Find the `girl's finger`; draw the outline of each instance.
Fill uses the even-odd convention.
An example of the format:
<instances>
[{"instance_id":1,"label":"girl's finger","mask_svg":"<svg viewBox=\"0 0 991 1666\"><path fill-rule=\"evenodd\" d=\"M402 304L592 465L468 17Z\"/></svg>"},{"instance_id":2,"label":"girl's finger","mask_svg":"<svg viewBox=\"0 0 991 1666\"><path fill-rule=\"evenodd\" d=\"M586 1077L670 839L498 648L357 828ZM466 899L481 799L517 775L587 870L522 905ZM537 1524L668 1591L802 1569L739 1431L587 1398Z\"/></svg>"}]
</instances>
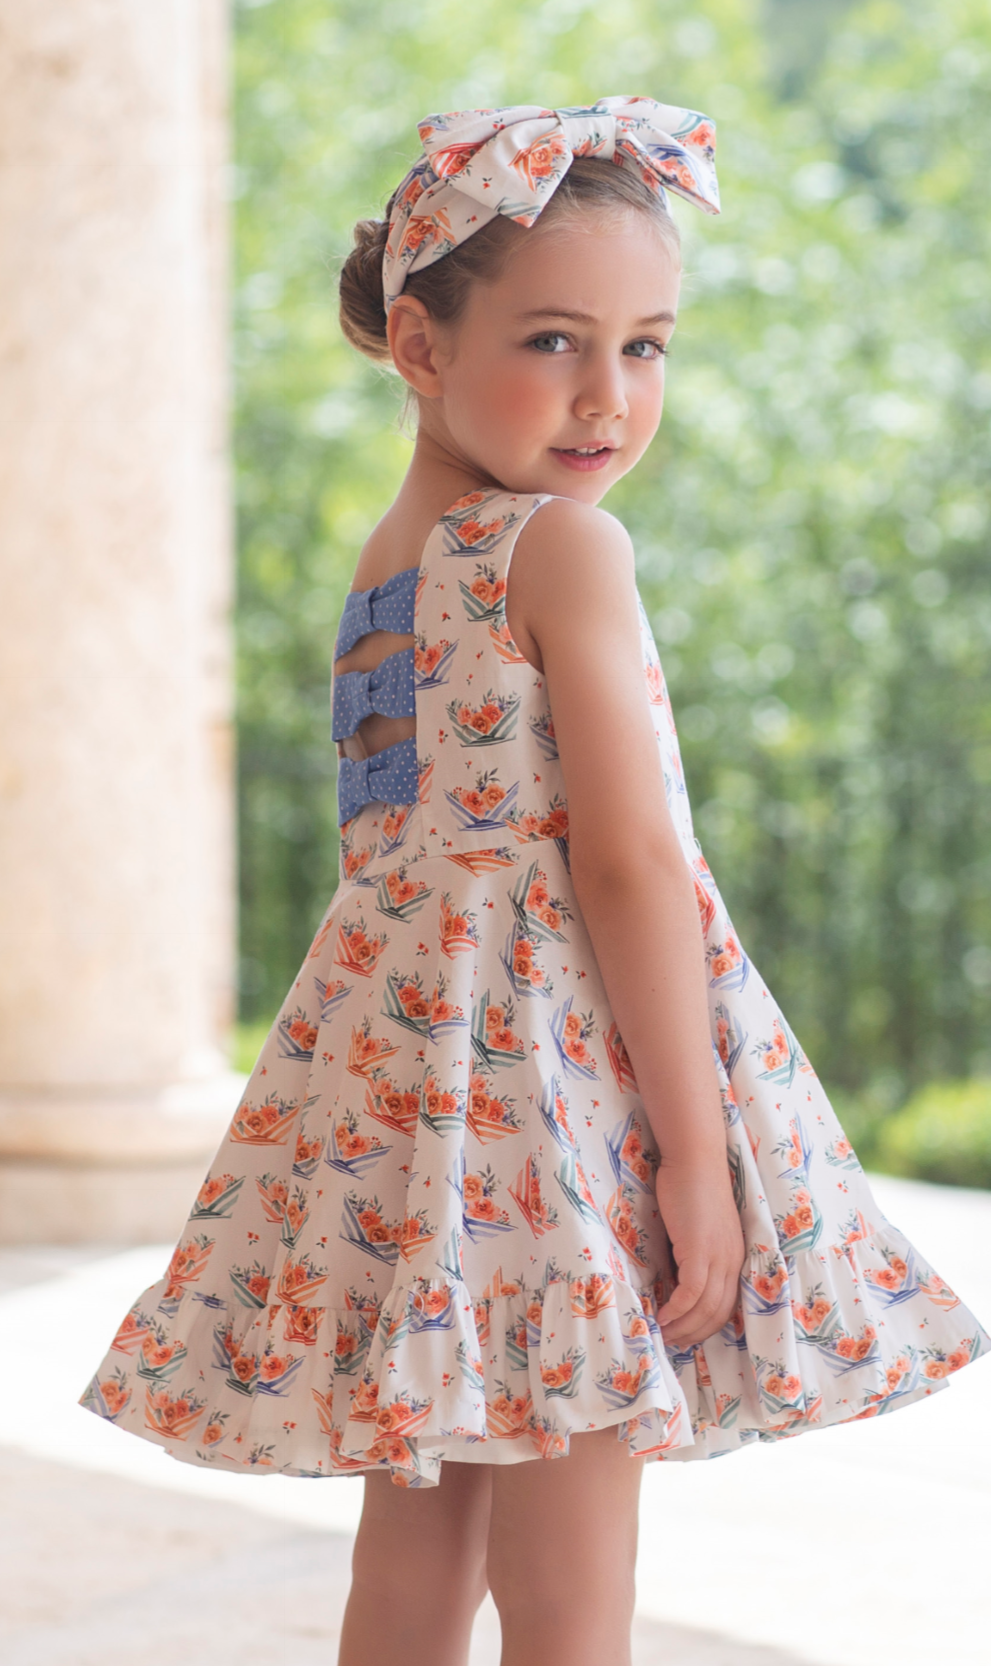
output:
<instances>
[{"instance_id":1,"label":"girl's finger","mask_svg":"<svg viewBox=\"0 0 991 1666\"><path fill-rule=\"evenodd\" d=\"M711 1329L710 1336L722 1330L729 1321L735 1308L737 1296L737 1281L728 1275L725 1280L721 1296L717 1306Z\"/></svg>"},{"instance_id":2,"label":"girl's finger","mask_svg":"<svg viewBox=\"0 0 991 1666\"><path fill-rule=\"evenodd\" d=\"M738 1280L735 1276L724 1276L721 1280L715 1278L699 1302L671 1327L665 1329L665 1341L682 1348L694 1346L705 1341L720 1330L729 1320L736 1307Z\"/></svg>"},{"instance_id":3,"label":"girl's finger","mask_svg":"<svg viewBox=\"0 0 991 1666\"><path fill-rule=\"evenodd\" d=\"M700 1327L709 1321L710 1317L717 1312L721 1291L721 1281L707 1280L705 1285L694 1300L690 1300L681 1313L674 1316L673 1321L664 1325L660 1313L657 1320L661 1324L665 1341L681 1344L698 1332Z\"/></svg>"},{"instance_id":4,"label":"girl's finger","mask_svg":"<svg viewBox=\"0 0 991 1666\"><path fill-rule=\"evenodd\" d=\"M704 1266L693 1266L687 1262L677 1272L677 1285L671 1296L658 1312L657 1319L660 1326L682 1319L685 1314L693 1308L701 1297L708 1283L708 1269Z\"/></svg>"},{"instance_id":5,"label":"girl's finger","mask_svg":"<svg viewBox=\"0 0 991 1666\"><path fill-rule=\"evenodd\" d=\"M671 1243L666 1230L661 1222L661 1237L658 1256L658 1275L662 1284L662 1288L673 1293L677 1285L677 1269L671 1247Z\"/></svg>"}]
</instances>

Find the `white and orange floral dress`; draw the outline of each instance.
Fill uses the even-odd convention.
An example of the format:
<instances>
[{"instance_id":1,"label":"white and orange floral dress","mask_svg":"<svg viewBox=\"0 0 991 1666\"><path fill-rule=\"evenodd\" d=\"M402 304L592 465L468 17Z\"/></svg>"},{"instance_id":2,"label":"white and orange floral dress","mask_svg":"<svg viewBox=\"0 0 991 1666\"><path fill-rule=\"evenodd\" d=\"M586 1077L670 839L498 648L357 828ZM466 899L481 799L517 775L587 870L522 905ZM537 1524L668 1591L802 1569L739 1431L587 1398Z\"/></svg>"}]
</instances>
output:
<instances>
[{"instance_id":1,"label":"white and orange floral dress","mask_svg":"<svg viewBox=\"0 0 991 1666\"><path fill-rule=\"evenodd\" d=\"M695 882L708 974L713 1060L723 1099L727 1157L748 1248L736 1313L724 1329L693 1349L666 1347L659 1328L662 1228L653 1184L658 1152L582 919L569 873L566 794L544 681L513 644L505 617L506 578L518 532L548 498L491 491L464 497L437 522L418 566L377 592L354 593L349 639L383 625L414 630L412 661L378 677L398 699L408 669L417 731L381 768L347 765L340 885L264 1046L163 1276L136 1299L81 1399L91 1411L197 1465L318 1477L387 1469L399 1485L435 1485L443 1460L500 1463L565 1455L572 1433L611 1425L633 1455L691 1460L894 1409L931 1393L990 1346L978 1321L880 1210L818 1079L734 929L694 834L671 710L648 619L642 614L644 698L652 708L670 811Z\"/></svg>"}]
</instances>

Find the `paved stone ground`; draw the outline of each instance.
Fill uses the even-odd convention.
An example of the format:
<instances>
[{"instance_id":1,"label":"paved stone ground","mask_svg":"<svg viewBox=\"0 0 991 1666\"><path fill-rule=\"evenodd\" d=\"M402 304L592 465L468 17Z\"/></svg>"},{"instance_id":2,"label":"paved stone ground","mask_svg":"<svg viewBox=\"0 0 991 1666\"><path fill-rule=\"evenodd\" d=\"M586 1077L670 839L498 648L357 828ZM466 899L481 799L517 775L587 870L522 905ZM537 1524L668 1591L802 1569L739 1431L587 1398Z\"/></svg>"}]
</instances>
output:
<instances>
[{"instance_id":1,"label":"paved stone ground","mask_svg":"<svg viewBox=\"0 0 991 1666\"><path fill-rule=\"evenodd\" d=\"M157 1449L122 1435L80 1411L75 1401L108 1337L137 1290L159 1277L169 1246L93 1247L0 1248L0 1338L8 1368L0 1373L0 1661L3 1666L159 1666L179 1658L183 1666L336 1666L338 1627L347 1592L351 1535L360 1494L309 1493L306 1483L211 1474L168 1462ZM987 1666L987 1524L991 1507L990 1372L986 1362L953 1381L946 1394L893 1418L828 1430L715 1465L647 1466L641 1497L636 1666L858 1666ZM991 1195L874 1176L879 1202L986 1322L991 1314ZM478 1616L470 1666L498 1666L498 1620L489 1601Z\"/></svg>"},{"instance_id":2,"label":"paved stone ground","mask_svg":"<svg viewBox=\"0 0 991 1666\"><path fill-rule=\"evenodd\" d=\"M0 1296L57 1278L119 1252L119 1246L107 1245L75 1246L43 1245L15 1246L1 1245L0 1250Z\"/></svg>"},{"instance_id":3,"label":"paved stone ground","mask_svg":"<svg viewBox=\"0 0 991 1666\"><path fill-rule=\"evenodd\" d=\"M107 1666L107 1661L124 1661L129 1666L159 1666L177 1660L191 1666L335 1666L341 1616L348 1589L351 1537L286 1525L236 1507L49 1462L0 1447L0 1654L5 1666ZM739 1644L712 1634L637 1618L634 1637L634 1666L801 1666L795 1657L772 1649ZM489 1599L477 1619L470 1666L499 1666L499 1627Z\"/></svg>"}]
</instances>

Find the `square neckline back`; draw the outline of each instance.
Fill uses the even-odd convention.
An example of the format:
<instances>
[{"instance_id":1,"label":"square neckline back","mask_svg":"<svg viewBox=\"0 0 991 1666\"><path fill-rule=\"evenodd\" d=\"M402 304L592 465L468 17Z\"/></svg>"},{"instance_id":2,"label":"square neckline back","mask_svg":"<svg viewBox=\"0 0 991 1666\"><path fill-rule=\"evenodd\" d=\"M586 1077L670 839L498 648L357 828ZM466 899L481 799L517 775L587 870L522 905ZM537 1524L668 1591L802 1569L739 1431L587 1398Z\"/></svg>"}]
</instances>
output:
<instances>
[{"instance_id":1,"label":"square neckline back","mask_svg":"<svg viewBox=\"0 0 991 1666\"><path fill-rule=\"evenodd\" d=\"M382 590L393 580L421 570L423 565L423 557L438 527L457 509L464 506L467 498L474 496L474 492L465 492L447 506L432 524L423 543L420 558L418 562L398 570L381 583L362 588L351 587L345 598L345 605L349 596L360 596L368 594L375 590ZM489 496L504 495L514 495L507 487L479 488L478 502Z\"/></svg>"},{"instance_id":2,"label":"square neckline back","mask_svg":"<svg viewBox=\"0 0 991 1666\"><path fill-rule=\"evenodd\" d=\"M435 535L444 522L458 510L477 504L501 495L516 496L505 488L495 487L462 494L445 508L431 526L424 540L419 561L396 571L380 583L360 588L353 587L346 593L335 639L332 660L332 678L350 674L337 672L337 664L362 638L377 629L388 629L387 625L376 627L372 622L371 599L368 610L369 624L349 641L346 647L341 648L340 643L346 622L349 605L352 601L367 598L385 598L390 586L395 586L398 594L402 590L397 581L422 573L426 554Z\"/></svg>"}]
</instances>

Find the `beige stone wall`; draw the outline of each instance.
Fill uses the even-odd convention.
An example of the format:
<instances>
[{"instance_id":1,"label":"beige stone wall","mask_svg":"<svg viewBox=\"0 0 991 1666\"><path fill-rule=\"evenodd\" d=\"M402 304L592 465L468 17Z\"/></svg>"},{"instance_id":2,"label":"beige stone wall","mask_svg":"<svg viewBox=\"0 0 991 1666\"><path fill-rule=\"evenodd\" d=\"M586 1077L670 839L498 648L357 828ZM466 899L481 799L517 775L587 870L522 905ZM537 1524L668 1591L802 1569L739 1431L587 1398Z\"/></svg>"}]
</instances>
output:
<instances>
[{"instance_id":1,"label":"beige stone wall","mask_svg":"<svg viewBox=\"0 0 991 1666\"><path fill-rule=\"evenodd\" d=\"M226 0L0 0L0 545L4 598L0 624L0 931L0 1235L116 1237L111 1202L103 1223L72 1224L72 1168L87 1169L79 1197L104 1167L122 1197L155 1164L165 1197L168 1166L201 1173L233 1104L223 1049L232 1014L233 917L229 611L231 576L226 417ZM28 1171L59 1164L57 1219L37 1225L38 1173L24 1202ZM152 1184L146 1226L153 1237L177 1217L175 1200L158 1220Z\"/></svg>"}]
</instances>

